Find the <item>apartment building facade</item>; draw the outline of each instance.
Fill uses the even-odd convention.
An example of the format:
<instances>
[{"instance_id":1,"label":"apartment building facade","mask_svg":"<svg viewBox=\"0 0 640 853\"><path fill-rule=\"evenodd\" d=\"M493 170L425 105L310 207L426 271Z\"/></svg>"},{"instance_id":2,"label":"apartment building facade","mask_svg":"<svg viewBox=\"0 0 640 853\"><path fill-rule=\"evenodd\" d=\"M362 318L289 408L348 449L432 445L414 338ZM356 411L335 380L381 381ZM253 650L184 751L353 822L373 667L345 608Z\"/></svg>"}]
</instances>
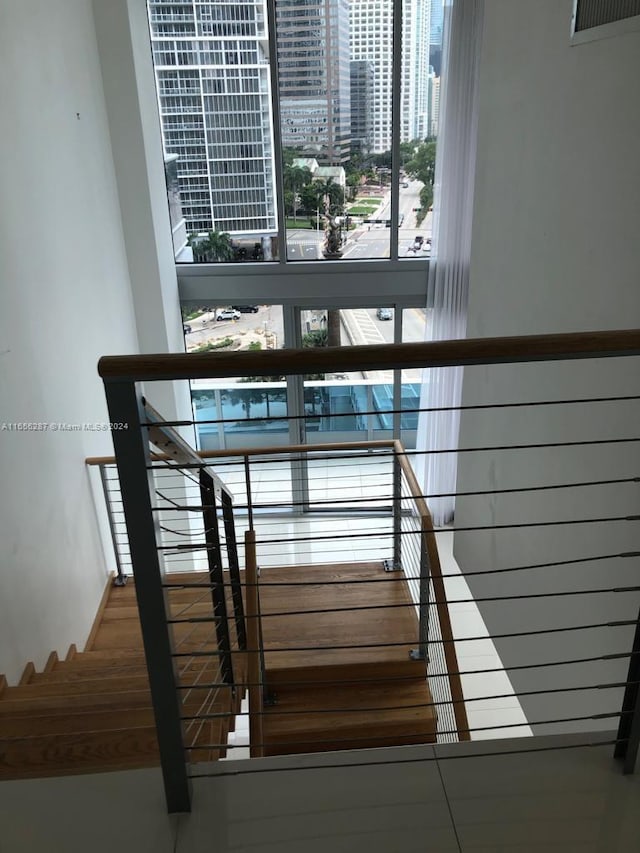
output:
<instances>
[{"instance_id":1,"label":"apartment building facade","mask_svg":"<svg viewBox=\"0 0 640 853\"><path fill-rule=\"evenodd\" d=\"M339 165L347 161L350 155L351 115L349 35L349 0L315 0L309 3L302 0L279 0L276 4L276 30L282 142L284 146L301 149L304 156L310 156L327 165Z\"/></svg>"},{"instance_id":2,"label":"apartment building facade","mask_svg":"<svg viewBox=\"0 0 640 853\"><path fill-rule=\"evenodd\" d=\"M274 195L273 134L264 0L241 0L237 3L166 2L162 0L148 0L148 10L163 140L166 153L178 155L177 170L184 215L189 232L221 231L235 236L266 237L274 234L277 228Z\"/></svg>"}]
</instances>

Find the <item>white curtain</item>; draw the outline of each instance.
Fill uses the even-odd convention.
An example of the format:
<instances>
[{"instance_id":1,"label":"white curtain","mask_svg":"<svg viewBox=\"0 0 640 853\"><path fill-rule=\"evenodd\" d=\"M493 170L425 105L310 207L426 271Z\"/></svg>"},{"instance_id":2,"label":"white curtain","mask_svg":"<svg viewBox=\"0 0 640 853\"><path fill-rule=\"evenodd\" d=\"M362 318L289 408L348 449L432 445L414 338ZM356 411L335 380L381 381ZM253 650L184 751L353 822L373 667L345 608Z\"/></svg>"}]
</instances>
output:
<instances>
[{"instance_id":1,"label":"white curtain","mask_svg":"<svg viewBox=\"0 0 640 853\"><path fill-rule=\"evenodd\" d=\"M478 78L482 31L484 0L445 0L445 9L439 122L434 190L434 215L431 260L428 287L430 308L427 312L427 340L445 340L465 337L468 294L477 131ZM456 485L457 457L455 453L428 453L458 446L459 411L421 412L418 428L417 451L428 451L417 455L416 467L425 495L453 493ZM461 400L463 368L443 368L424 371L420 408L442 408L459 406ZM447 524L453 517L455 502L453 497L428 499L435 525Z\"/></svg>"}]
</instances>

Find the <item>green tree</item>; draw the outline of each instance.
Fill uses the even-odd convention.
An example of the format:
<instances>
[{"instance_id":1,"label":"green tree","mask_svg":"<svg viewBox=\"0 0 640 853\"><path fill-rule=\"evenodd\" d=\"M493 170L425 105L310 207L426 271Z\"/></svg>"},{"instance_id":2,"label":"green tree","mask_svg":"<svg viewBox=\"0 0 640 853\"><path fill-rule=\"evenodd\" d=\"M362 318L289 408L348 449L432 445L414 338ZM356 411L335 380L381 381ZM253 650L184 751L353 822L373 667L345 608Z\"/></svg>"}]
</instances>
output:
<instances>
[{"instance_id":1,"label":"green tree","mask_svg":"<svg viewBox=\"0 0 640 853\"><path fill-rule=\"evenodd\" d=\"M436 146L435 140L431 140L422 143L417 147L412 158L405 164L405 170L411 177L421 181L424 184L433 186L435 174Z\"/></svg>"},{"instance_id":2,"label":"green tree","mask_svg":"<svg viewBox=\"0 0 640 853\"><path fill-rule=\"evenodd\" d=\"M406 167L407 163L413 159L416 150L419 145L419 141L414 141L410 142L400 142L400 164L401 168Z\"/></svg>"},{"instance_id":3,"label":"green tree","mask_svg":"<svg viewBox=\"0 0 640 853\"><path fill-rule=\"evenodd\" d=\"M312 186L316 194L318 201L318 207L331 216L342 215L344 209L345 195L343 188L332 178L325 180L321 179L313 182Z\"/></svg>"},{"instance_id":4,"label":"green tree","mask_svg":"<svg viewBox=\"0 0 640 853\"><path fill-rule=\"evenodd\" d=\"M283 167L285 168L292 165L294 160L304 157L303 149L300 147L284 147L282 151Z\"/></svg>"},{"instance_id":5,"label":"green tree","mask_svg":"<svg viewBox=\"0 0 640 853\"><path fill-rule=\"evenodd\" d=\"M231 260L234 256L234 250L231 238L227 232L209 231L207 236L203 237L197 234L189 234L188 243L191 247L193 252L194 261L201 263L206 262L218 262Z\"/></svg>"},{"instance_id":6,"label":"green tree","mask_svg":"<svg viewBox=\"0 0 640 853\"><path fill-rule=\"evenodd\" d=\"M303 188L312 183L312 175L310 170L306 167L297 166L292 163L284 166L283 178L285 193L285 206L288 201L288 208L293 214L294 222L296 218L298 206L298 199L302 200L300 194Z\"/></svg>"},{"instance_id":7,"label":"green tree","mask_svg":"<svg viewBox=\"0 0 640 853\"><path fill-rule=\"evenodd\" d=\"M232 405L236 405L240 404L246 415L246 419L249 420L251 413L251 406L255 404L261 404L265 402L265 393L259 389L239 388L235 385L230 392L229 398ZM250 378L245 381L251 381Z\"/></svg>"}]
</instances>

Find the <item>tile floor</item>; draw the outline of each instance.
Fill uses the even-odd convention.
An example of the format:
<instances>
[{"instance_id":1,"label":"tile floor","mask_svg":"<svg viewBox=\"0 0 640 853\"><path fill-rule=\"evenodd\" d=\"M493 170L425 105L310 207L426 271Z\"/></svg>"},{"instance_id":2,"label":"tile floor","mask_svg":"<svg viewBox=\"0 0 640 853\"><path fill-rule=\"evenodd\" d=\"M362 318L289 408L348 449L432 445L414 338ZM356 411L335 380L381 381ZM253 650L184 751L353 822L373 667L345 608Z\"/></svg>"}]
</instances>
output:
<instances>
[{"instance_id":1,"label":"tile floor","mask_svg":"<svg viewBox=\"0 0 640 853\"><path fill-rule=\"evenodd\" d=\"M0 783L1 853L114 853L309 853L477 853L544 853L638 853L640 833L640 776L623 776L607 745L580 746L588 736L534 738L525 742L529 751L522 753L522 739L418 748L408 747L317 756L263 759L250 766L247 762L217 762L208 778L193 779L192 813L168 816L163 799L162 777L159 769L63 778ZM604 736L593 735L594 745Z\"/></svg>"}]
</instances>

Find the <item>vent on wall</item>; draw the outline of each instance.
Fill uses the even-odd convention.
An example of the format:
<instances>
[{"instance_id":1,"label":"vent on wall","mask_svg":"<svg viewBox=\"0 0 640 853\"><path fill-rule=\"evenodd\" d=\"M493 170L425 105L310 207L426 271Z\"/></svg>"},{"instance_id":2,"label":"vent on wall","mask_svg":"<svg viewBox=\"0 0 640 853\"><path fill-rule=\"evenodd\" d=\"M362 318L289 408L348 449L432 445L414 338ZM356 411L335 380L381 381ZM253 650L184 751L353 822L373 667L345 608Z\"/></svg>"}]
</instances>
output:
<instances>
[{"instance_id":1,"label":"vent on wall","mask_svg":"<svg viewBox=\"0 0 640 853\"><path fill-rule=\"evenodd\" d=\"M580 32L640 15L640 0L576 0L574 32Z\"/></svg>"}]
</instances>

